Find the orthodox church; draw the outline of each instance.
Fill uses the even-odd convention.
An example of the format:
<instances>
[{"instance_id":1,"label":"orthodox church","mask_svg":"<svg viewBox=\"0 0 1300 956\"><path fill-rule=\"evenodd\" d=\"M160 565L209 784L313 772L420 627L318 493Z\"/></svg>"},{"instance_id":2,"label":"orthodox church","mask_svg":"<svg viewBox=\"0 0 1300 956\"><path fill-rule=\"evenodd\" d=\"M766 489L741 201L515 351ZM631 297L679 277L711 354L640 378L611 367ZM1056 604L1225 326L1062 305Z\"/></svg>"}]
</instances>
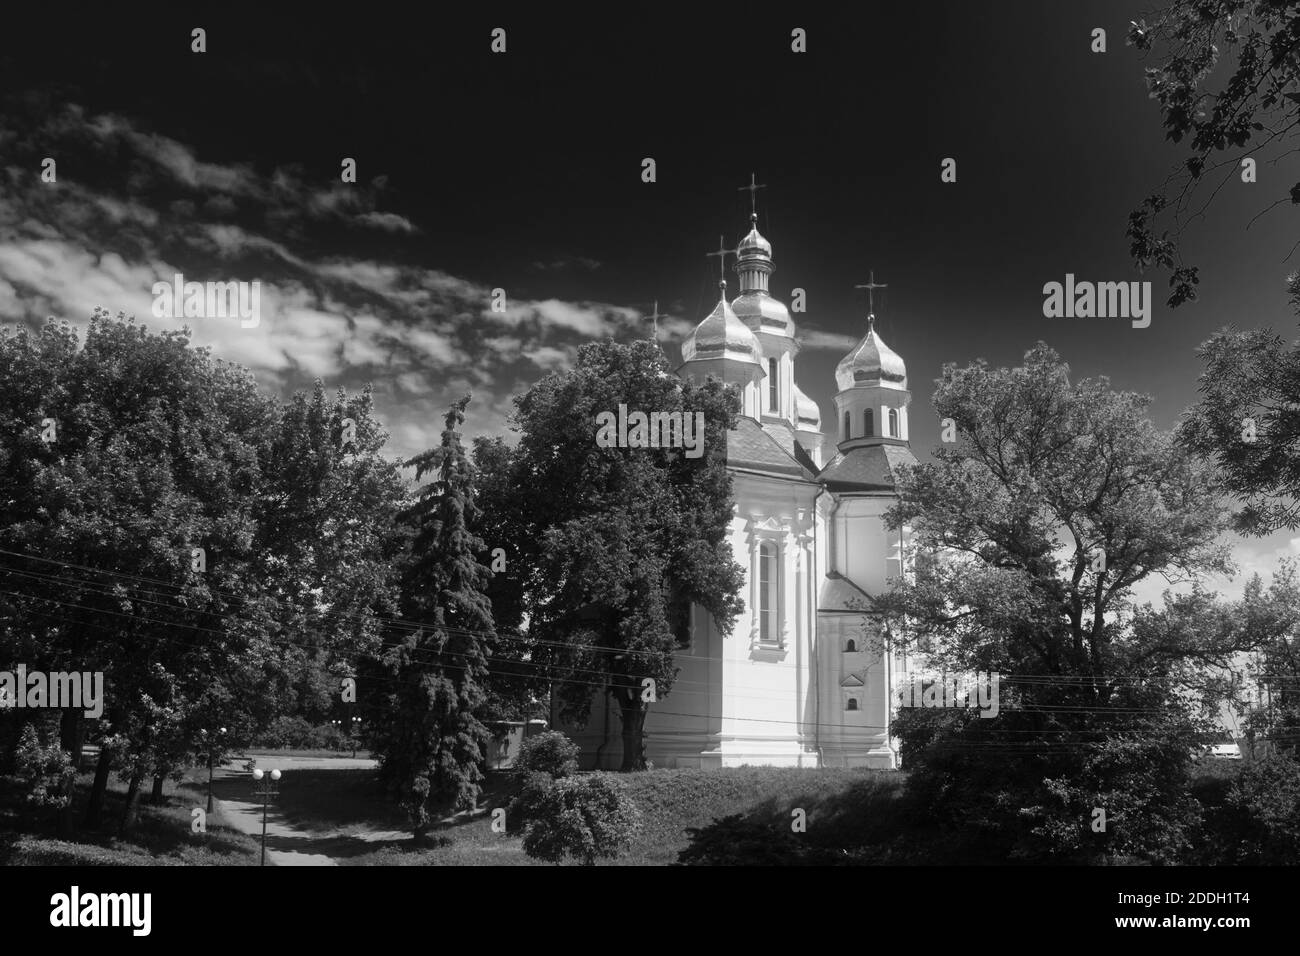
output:
<instances>
[{"instance_id":1,"label":"orthodox church","mask_svg":"<svg viewBox=\"0 0 1300 956\"><path fill-rule=\"evenodd\" d=\"M735 253L740 292L728 303L724 281L718 303L683 341L679 377L701 381L711 375L740 387L744 399L738 426L728 434L726 453L735 503L730 539L735 559L746 568L745 607L730 633L722 633L702 607L692 609L692 644L678 655L679 673L670 693L650 705L645 725L646 757L655 767L706 768L753 765L895 768L899 764L890 736L891 674L900 673L904 662L886 651L882 636L864 612L872 594L883 592L901 572L902 534L888 531L881 516L895 501L896 468L915 461L909 447L907 374L903 360L882 341L869 314L866 333L836 367L835 416L825 429L820 408L796 384L797 331L788 308L768 290L774 264L771 243L759 233L755 214ZM619 716L605 694L597 695L587 728L573 733L588 767L618 768L622 751Z\"/></svg>"}]
</instances>

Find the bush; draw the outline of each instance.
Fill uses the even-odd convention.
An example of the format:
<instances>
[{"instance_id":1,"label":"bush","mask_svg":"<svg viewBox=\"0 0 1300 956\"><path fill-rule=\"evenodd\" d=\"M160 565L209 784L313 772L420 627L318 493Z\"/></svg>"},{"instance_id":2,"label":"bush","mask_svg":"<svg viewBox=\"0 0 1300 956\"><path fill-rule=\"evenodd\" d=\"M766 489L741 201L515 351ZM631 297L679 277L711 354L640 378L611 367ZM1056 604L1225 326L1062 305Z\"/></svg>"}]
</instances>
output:
<instances>
[{"instance_id":1,"label":"bush","mask_svg":"<svg viewBox=\"0 0 1300 956\"><path fill-rule=\"evenodd\" d=\"M28 724L22 729L15 757L17 775L23 780L27 789L26 800L37 807L61 808L67 805L69 799L63 789L76 774L76 770L69 755L55 743L45 744L34 725Z\"/></svg>"},{"instance_id":2,"label":"bush","mask_svg":"<svg viewBox=\"0 0 1300 956\"><path fill-rule=\"evenodd\" d=\"M620 784L604 773L589 776L560 778L543 785L536 775L530 779L530 786L536 782L539 786L532 795L524 828L523 849L531 857L557 863L570 855L585 865L592 865L599 858L615 858L629 847L640 820L640 814Z\"/></svg>"},{"instance_id":3,"label":"bush","mask_svg":"<svg viewBox=\"0 0 1300 956\"><path fill-rule=\"evenodd\" d=\"M544 773L553 778L571 777L577 771L580 748L559 731L547 731L522 740L513 768L515 772L525 777L535 773Z\"/></svg>"},{"instance_id":4,"label":"bush","mask_svg":"<svg viewBox=\"0 0 1300 956\"><path fill-rule=\"evenodd\" d=\"M282 716L272 721L263 734L254 742L255 746L279 749L321 749L326 746L328 733L333 729L331 724L316 728L302 716Z\"/></svg>"},{"instance_id":5,"label":"bush","mask_svg":"<svg viewBox=\"0 0 1300 956\"><path fill-rule=\"evenodd\" d=\"M1229 790L1214 823L1216 842L1220 846L1221 863L1255 865L1295 865L1300 863L1300 763L1285 754L1277 753L1244 766Z\"/></svg>"}]
</instances>

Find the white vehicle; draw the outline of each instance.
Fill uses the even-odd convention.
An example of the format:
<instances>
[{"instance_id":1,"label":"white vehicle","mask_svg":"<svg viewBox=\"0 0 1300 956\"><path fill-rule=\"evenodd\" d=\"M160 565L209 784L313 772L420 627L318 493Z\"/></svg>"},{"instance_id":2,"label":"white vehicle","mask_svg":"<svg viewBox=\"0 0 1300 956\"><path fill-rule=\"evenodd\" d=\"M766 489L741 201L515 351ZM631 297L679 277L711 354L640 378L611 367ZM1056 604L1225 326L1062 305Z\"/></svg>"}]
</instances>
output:
<instances>
[{"instance_id":1,"label":"white vehicle","mask_svg":"<svg viewBox=\"0 0 1300 956\"><path fill-rule=\"evenodd\" d=\"M1239 760L1243 758L1238 744L1234 742L1220 742L1212 745L1206 749L1205 756L1214 759L1220 759Z\"/></svg>"}]
</instances>

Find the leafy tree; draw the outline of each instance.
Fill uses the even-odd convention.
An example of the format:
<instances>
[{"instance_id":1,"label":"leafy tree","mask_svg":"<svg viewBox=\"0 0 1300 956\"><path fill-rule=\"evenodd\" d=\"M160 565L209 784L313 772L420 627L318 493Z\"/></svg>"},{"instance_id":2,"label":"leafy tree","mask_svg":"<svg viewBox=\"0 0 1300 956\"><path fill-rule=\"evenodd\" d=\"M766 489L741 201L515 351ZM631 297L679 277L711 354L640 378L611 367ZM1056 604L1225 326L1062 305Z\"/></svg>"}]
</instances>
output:
<instances>
[{"instance_id":1,"label":"leafy tree","mask_svg":"<svg viewBox=\"0 0 1300 956\"><path fill-rule=\"evenodd\" d=\"M898 645L909 650L926 641L931 666L951 672L1002 673L999 716L988 720L969 710L904 710L895 724L911 774L908 787L937 819L998 834L1021 856L1136 855L1168 860L1179 852L1198 809L1186 794L1188 750L1218 702L1214 673L1258 643L1213 596L1195 587L1188 594L1166 596L1163 608L1134 605L1132 587L1153 575L1187 583L1229 569L1224 548L1215 542L1225 522L1211 469L1146 419L1147 397L1113 390L1105 378L1070 382L1068 366L1042 344L1027 353L1022 368L946 365L933 399L937 416L955 421L959 440L936 450L934 461L907 470L899 482L900 501L886 516L891 527L911 526L916 572L876 602ZM1119 820L1102 835L1090 831L1093 807Z\"/></svg>"},{"instance_id":2,"label":"leafy tree","mask_svg":"<svg viewBox=\"0 0 1300 956\"><path fill-rule=\"evenodd\" d=\"M1188 147L1182 166L1130 215L1128 234L1133 258L1139 266L1170 269L1171 307L1196 298L1197 267L1184 262L1178 244L1185 226L1210 204L1224 184L1241 173L1241 160L1249 156L1261 167L1293 152L1292 135L1300 121L1300 13L1293 4L1262 0L1175 0L1130 27L1129 42L1158 59L1144 71L1151 97L1158 102L1167 139ZM1271 206L1300 203L1299 181L1284 195L1276 196Z\"/></svg>"},{"instance_id":3,"label":"leafy tree","mask_svg":"<svg viewBox=\"0 0 1300 956\"><path fill-rule=\"evenodd\" d=\"M269 408L245 370L211 360L205 350L190 348L185 331L154 335L121 316L114 319L100 309L92 319L81 350L71 328L49 324L35 337L23 332L0 337L0 366L36 390L28 395L4 393L6 507L0 538L3 572L16 625L9 631L13 655L48 670L103 671L110 729L145 749L157 730L147 713L179 714L229 662L238 660L261 625L257 581L251 574L252 496L257 486L256 450ZM61 744L74 760L80 756L84 725L80 707L62 713ZM87 817L97 820L111 757L106 747L96 774ZM192 568L192 548L203 548L213 559L204 574ZM72 831L70 800L62 809L60 831ZM153 764L138 753L134 774Z\"/></svg>"},{"instance_id":4,"label":"leafy tree","mask_svg":"<svg viewBox=\"0 0 1300 956\"><path fill-rule=\"evenodd\" d=\"M610 341L584 345L573 368L547 376L516 401L515 425L522 435L511 465L520 518L514 540L524 566L520 575L533 645L530 656L554 681L554 693L564 719L586 721L595 691L605 690L617 704L622 722L623 770L644 769L643 729L648 706L669 693L676 675L674 653L689 640L689 606L699 604L726 630L741 608L742 569L732 558L728 537L732 509L730 477L725 467L726 434L736 421L737 395L715 380L699 385L678 381L654 343L620 344ZM633 410L704 415L704 455L690 459L679 449L601 448L595 442L597 414L616 411L621 403Z\"/></svg>"},{"instance_id":5,"label":"leafy tree","mask_svg":"<svg viewBox=\"0 0 1300 956\"><path fill-rule=\"evenodd\" d=\"M1249 665L1237 671L1245 682L1234 681L1234 707L1239 712L1246 712L1247 738L1265 737L1269 751L1282 751L1295 756L1300 742L1300 581L1295 560L1283 560L1266 589L1257 574L1248 582L1237 612L1241 627L1256 637L1260 651ZM1247 687L1259 688L1258 694L1245 694Z\"/></svg>"},{"instance_id":6,"label":"leafy tree","mask_svg":"<svg viewBox=\"0 0 1300 956\"><path fill-rule=\"evenodd\" d=\"M471 465L461 443L459 427L463 424L468 395L447 412L441 445L412 459L418 481L430 472L438 477L421 488L417 501L404 515L414 528L411 556L403 584L403 613L412 626L401 629L387 655L399 686L387 697L378 727L372 729L372 744L380 762L380 775L411 816L416 842L424 842L433 817L430 811L450 804L458 809L475 807L483 778L481 766L490 735L475 713L483 701L488 656L487 648L495 629L486 593L489 571L476 559L484 545L470 530L477 515Z\"/></svg>"},{"instance_id":7,"label":"leafy tree","mask_svg":"<svg viewBox=\"0 0 1300 956\"><path fill-rule=\"evenodd\" d=\"M527 855L558 864L568 855L585 865L592 865L600 858L615 858L629 846L640 823L640 813L619 781L605 774L598 773L585 776L559 778L537 791L528 807L522 846Z\"/></svg>"},{"instance_id":8,"label":"leafy tree","mask_svg":"<svg viewBox=\"0 0 1300 956\"><path fill-rule=\"evenodd\" d=\"M1188 448L1218 464L1224 489L1243 505L1234 517L1235 528L1246 534L1266 534L1281 528L1295 529L1300 523L1300 402L1300 346L1267 329L1240 331L1227 328L1214 335L1198 349L1205 366L1199 380L1200 400L1187 411L1180 425L1180 436ZM1300 273L1290 281L1292 306L1300 313Z\"/></svg>"},{"instance_id":9,"label":"leafy tree","mask_svg":"<svg viewBox=\"0 0 1300 956\"><path fill-rule=\"evenodd\" d=\"M522 514L527 493L515 484L514 451L501 437L488 438L481 436L474 438L473 455L478 508L473 530L485 546L479 560L492 570L487 588L497 632L490 646L492 665L485 686L485 700L478 714L483 721L522 721L547 713L537 701L550 693L533 657L529 641L522 630L531 569L525 557L529 550L520 546L528 530Z\"/></svg>"}]
</instances>

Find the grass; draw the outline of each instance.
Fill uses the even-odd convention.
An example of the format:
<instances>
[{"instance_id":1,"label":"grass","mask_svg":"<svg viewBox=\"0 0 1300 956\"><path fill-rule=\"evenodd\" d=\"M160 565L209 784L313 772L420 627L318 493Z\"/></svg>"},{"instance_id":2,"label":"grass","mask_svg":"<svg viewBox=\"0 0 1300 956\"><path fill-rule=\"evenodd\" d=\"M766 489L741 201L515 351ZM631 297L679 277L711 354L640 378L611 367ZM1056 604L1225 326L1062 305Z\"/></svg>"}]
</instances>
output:
<instances>
[{"instance_id":1,"label":"grass","mask_svg":"<svg viewBox=\"0 0 1300 956\"><path fill-rule=\"evenodd\" d=\"M277 757L300 757L346 759L353 759L353 753L350 749L346 750L335 750L323 748L260 748L254 747L239 755L230 757L231 762L241 765L250 757L262 757L270 759ZM355 759L371 759L370 751L364 749L358 749L355 754Z\"/></svg>"},{"instance_id":2,"label":"grass","mask_svg":"<svg viewBox=\"0 0 1300 956\"><path fill-rule=\"evenodd\" d=\"M283 771L274 805L285 821L307 830L318 832L358 829L405 829L409 825L406 815L387 798L375 779L375 772L370 769L339 768L335 769L287 769ZM214 782L214 794L220 799L250 800L251 780L245 776L219 779Z\"/></svg>"},{"instance_id":3,"label":"grass","mask_svg":"<svg viewBox=\"0 0 1300 956\"><path fill-rule=\"evenodd\" d=\"M79 828L71 842L57 837L51 810L36 811L25 803L21 783L13 777L0 777L0 865L104 865L257 865L258 843L229 826L219 812L206 815L206 833L192 833L191 808L206 806L206 790L196 782L187 780L178 785L169 780L164 787L165 806L150 806L147 787L138 799L138 815L134 826L120 837L117 830L125 804L126 784L115 776L110 778L104 802L103 825L95 829ZM73 817L80 823L84 818L93 774L78 774Z\"/></svg>"},{"instance_id":4,"label":"grass","mask_svg":"<svg viewBox=\"0 0 1300 956\"><path fill-rule=\"evenodd\" d=\"M642 824L628 853L611 863L618 865L666 865L676 863L680 852L692 844L691 830L707 831L721 819L740 812L752 826L776 825L789 832L792 808L802 808L806 812L808 841L826 849L855 846L863 841L888 845L898 824L896 806L905 775L881 771L745 767L716 770L660 770L618 775L642 814ZM416 849L408 840L345 860L348 865L546 865L525 856L519 838L492 832L490 814L441 832L442 845L429 849ZM495 805L505 805L505 794L499 790Z\"/></svg>"}]
</instances>

